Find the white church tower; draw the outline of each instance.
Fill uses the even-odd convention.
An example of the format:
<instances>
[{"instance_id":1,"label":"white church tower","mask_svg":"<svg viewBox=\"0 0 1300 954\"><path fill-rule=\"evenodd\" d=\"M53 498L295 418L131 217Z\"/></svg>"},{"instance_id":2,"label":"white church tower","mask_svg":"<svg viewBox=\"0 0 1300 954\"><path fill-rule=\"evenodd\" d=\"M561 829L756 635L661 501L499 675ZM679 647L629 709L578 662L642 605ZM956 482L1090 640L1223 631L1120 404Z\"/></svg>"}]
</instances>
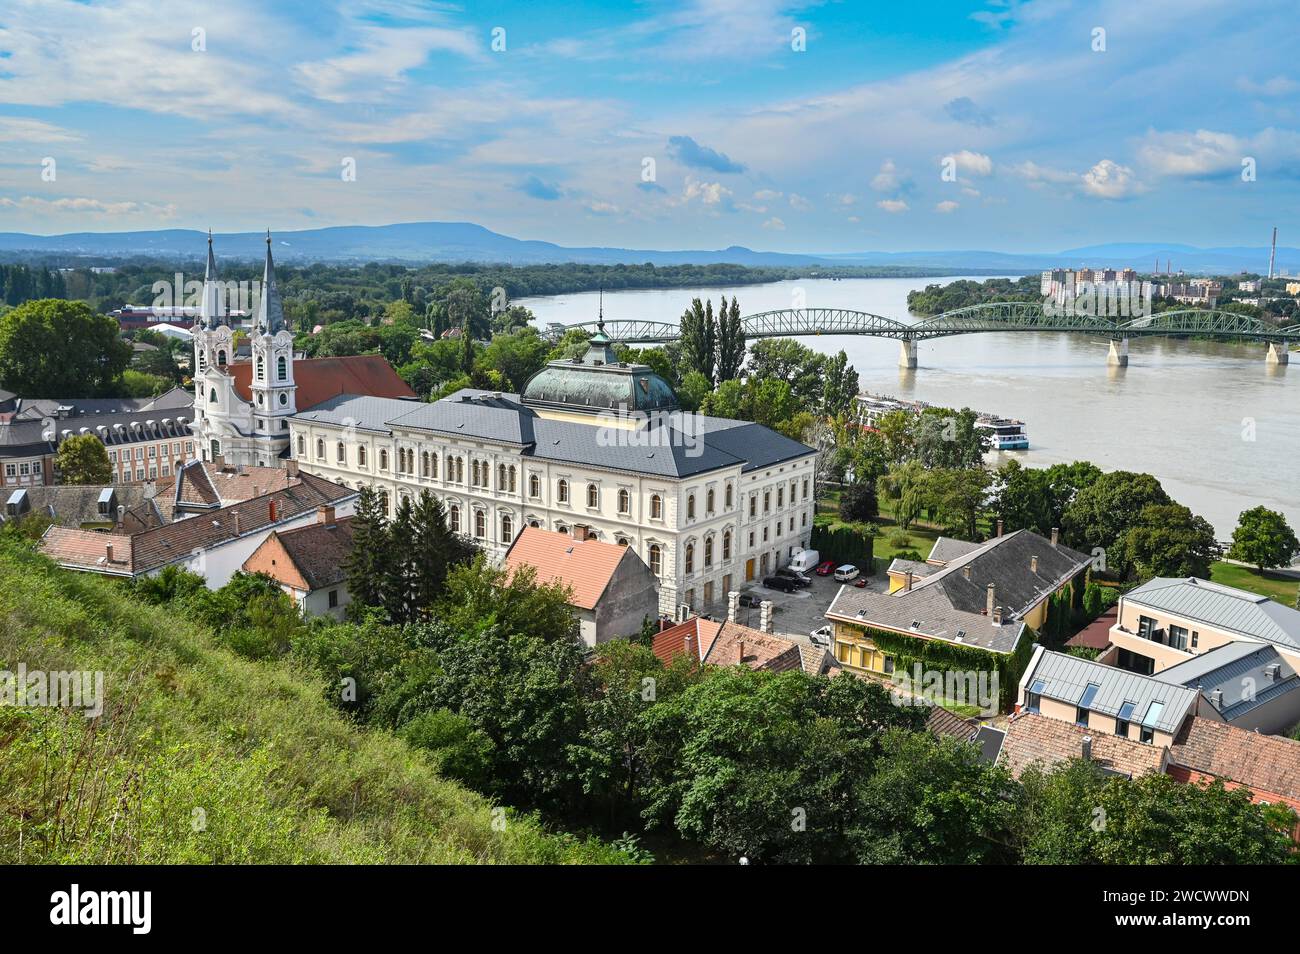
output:
<instances>
[{"instance_id":1,"label":"white church tower","mask_svg":"<svg viewBox=\"0 0 1300 954\"><path fill-rule=\"evenodd\" d=\"M209 234L208 255L199 316L194 331L195 430L203 459L235 466L280 466L280 457L290 445L289 417L296 412L293 337L286 325L272 259L271 238L268 230L263 281L250 341L251 361L235 363L235 330L230 322Z\"/></svg>"}]
</instances>

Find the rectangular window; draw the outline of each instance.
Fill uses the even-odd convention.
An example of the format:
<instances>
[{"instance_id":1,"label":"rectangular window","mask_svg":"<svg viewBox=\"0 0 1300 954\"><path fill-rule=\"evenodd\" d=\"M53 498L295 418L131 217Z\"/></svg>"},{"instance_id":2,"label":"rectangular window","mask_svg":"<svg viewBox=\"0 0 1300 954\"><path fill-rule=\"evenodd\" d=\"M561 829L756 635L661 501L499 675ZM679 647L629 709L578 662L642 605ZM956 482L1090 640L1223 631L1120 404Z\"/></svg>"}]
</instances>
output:
<instances>
[{"instance_id":1,"label":"rectangular window","mask_svg":"<svg viewBox=\"0 0 1300 954\"><path fill-rule=\"evenodd\" d=\"M17 470L16 465L12 464L5 464L5 475L8 477L15 477ZM114 452L114 461L116 456Z\"/></svg>"},{"instance_id":2,"label":"rectangular window","mask_svg":"<svg viewBox=\"0 0 1300 954\"><path fill-rule=\"evenodd\" d=\"M339 601L338 589L328 591L328 608L337 608Z\"/></svg>"},{"instance_id":3,"label":"rectangular window","mask_svg":"<svg viewBox=\"0 0 1300 954\"><path fill-rule=\"evenodd\" d=\"M1191 641L1190 645L1192 649L1198 648L1198 644L1199 634L1196 630L1191 633Z\"/></svg>"},{"instance_id":4,"label":"rectangular window","mask_svg":"<svg viewBox=\"0 0 1300 954\"><path fill-rule=\"evenodd\" d=\"M1121 705L1116 721L1115 735L1127 738L1129 733L1129 727L1135 707L1135 703L1126 701Z\"/></svg>"},{"instance_id":5,"label":"rectangular window","mask_svg":"<svg viewBox=\"0 0 1300 954\"><path fill-rule=\"evenodd\" d=\"M1141 638L1150 639L1155 627L1156 621L1152 618L1144 616L1139 616L1139 623L1138 634Z\"/></svg>"},{"instance_id":6,"label":"rectangular window","mask_svg":"<svg viewBox=\"0 0 1300 954\"><path fill-rule=\"evenodd\" d=\"M1042 680L1035 680L1032 684L1026 695L1025 707L1028 712L1036 713L1040 711L1040 705L1041 695L1045 689L1045 682Z\"/></svg>"},{"instance_id":7,"label":"rectangular window","mask_svg":"<svg viewBox=\"0 0 1300 954\"><path fill-rule=\"evenodd\" d=\"M1169 628L1169 640L1168 644L1172 647L1181 650L1186 650L1187 644L1188 630L1184 627L1173 625L1171 624Z\"/></svg>"}]
</instances>

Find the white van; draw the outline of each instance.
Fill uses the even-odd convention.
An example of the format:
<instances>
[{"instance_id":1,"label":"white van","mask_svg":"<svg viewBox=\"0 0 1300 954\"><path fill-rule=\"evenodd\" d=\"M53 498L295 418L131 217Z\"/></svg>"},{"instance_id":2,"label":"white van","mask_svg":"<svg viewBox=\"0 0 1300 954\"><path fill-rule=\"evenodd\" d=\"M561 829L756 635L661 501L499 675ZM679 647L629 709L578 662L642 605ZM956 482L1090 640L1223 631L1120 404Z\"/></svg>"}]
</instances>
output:
<instances>
[{"instance_id":1,"label":"white van","mask_svg":"<svg viewBox=\"0 0 1300 954\"><path fill-rule=\"evenodd\" d=\"M788 567L790 569L802 573L811 573L818 565L820 561L819 551L810 549L795 550Z\"/></svg>"}]
</instances>

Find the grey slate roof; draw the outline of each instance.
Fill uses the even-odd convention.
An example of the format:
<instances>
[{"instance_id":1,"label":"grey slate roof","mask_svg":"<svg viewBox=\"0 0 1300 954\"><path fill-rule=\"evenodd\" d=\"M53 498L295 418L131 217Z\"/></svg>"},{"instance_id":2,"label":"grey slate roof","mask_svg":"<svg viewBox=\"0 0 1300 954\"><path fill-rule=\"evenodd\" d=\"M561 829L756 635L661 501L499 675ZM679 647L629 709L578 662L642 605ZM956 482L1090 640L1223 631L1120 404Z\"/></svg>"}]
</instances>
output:
<instances>
[{"instance_id":1,"label":"grey slate roof","mask_svg":"<svg viewBox=\"0 0 1300 954\"><path fill-rule=\"evenodd\" d=\"M1131 723L1144 724L1153 701L1163 703L1163 709L1151 728L1170 733L1176 732L1197 699L1197 690L1070 655L1044 650L1036 652L1037 658L1032 660L1021 681L1021 685L1028 688L1041 680L1042 690L1036 690L1041 696L1074 706L1078 705L1088 684L1095 684L1099 687L1088 709L1114 718L1126 702L1135 703Z\"/></svg>"},{"instance_id":2,"label":"grey slate roof","mask_svg":"<svg viewBox=\"0 0 1300 954\"><path fill-rule=\"evenodd\" d=\"M1161 578L1157 577L1124 595L1123 600L1194 620L1227 631L1286 646L1300 650L1300 612L1257 594L1196 578Z\"/></svg>"},{"instance_id":3,"label":"grey slate roof","mask_svg":"<svg viewBox=\"0 0 1300 954\"><path fill-rule=\"evenodd\" d=\"M588 464L631 473L683 478L741 464L744 473L812 454L813 449L758 424L698 416L669 416L645 431L629 432L615 427L548 419L520 402L518 396L465 389L439 401L426 403L341 394L297 415L293 419L384 432L407 429L521 446L526 457L578 465Z\"/></svg>"},{"instance_id":4,"label":"grey slate roof","mask_svg":"<svg viewBox=\"0 0 1300 954\"><path fill-rule=\"evenodd\" d=\"M826 616L937 638L961 642L998 652L1010 652L1018 642L1023 628L1022 617L1034 606L1090 564L1092 558L1023 529L977 545L954 540L949 554L965 547L965 552L941 568L933 567L908 590L885 594L864 589L842 588L828 610ZM994 585L995 605L1003 608L1003 623L997 626L987 613L987 587ZM1038 569L1031 569L1036 556Z\"/></svg>"},{"instance_id":5,"label":"grey slate roof","mask_svg":"<svg viewBox=\"0 0 1300 954\"><path fill-rule=\"evenodd\" d=\"M946 563L971 553L982 545L947 537L941 536L936 539L927 560L941 563Z\"/></svg>"},{"instance_id":6,"label":"grey slate roof","mask_svg":"<svg viewBox=\"0 0 1300 954\"><path fill-rule=\"evenodd\" d=\"M1273 646L1247 641L1240 641L1223 645L1191 659L1167 668L1153 676L1158 680L1199 690L1212 705L1215 689L1222 693L1221 702L1215 707L1227 722L1233 722L1260 705L1300 688L1300 677L1290 663ZM1278 678L1270 679L1266 671L1273 665L1279 666Z\"/></svg>"},{"instance_id":7,"label":"grey slate roof","mask_svg":"<svg viewBox=\"0 0 1300 954\"><path fill-rule=\"evenodd\" d=\"M941 568L929 563L922 561L894 558L889 566L887 572L901 574L912 572L913 576L919 578L932 575L940 570Z\"/></svg>"}]
</instances>

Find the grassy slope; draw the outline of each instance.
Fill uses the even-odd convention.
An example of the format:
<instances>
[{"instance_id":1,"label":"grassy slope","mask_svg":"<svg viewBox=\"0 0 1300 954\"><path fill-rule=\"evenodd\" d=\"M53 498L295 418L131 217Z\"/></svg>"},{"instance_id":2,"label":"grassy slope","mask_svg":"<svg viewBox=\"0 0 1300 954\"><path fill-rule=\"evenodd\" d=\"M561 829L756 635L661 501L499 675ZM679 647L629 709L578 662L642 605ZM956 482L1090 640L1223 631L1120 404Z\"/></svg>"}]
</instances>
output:
<instances>
[{"instance_id":1,"label":"grassy slope","mask_svg":"<svg viewBox=\"0 0 1300 954\"><path fill-rule=\"evenodd\" d=\"M1298 584L1296 578L1283 576L1266 571L1262 573L1255 568L1222 562L1217 562L1211 566L1211 577L1213 581L1266 596L1289 607L1295 607Z\"/></svg>"},{"instance_id":2,"label":"grassy slope","mask_svg":"<svg viewBox=\"0 0 1300 954\"><path fill-rule=\"evenodd\" d=\"M0 708L0 862L149 863L391 862L494 863L613 861L623 857L600 845L548 834L528 818L510 816L495 826L489 801L437 776L423 756L389 733L359 729L325 703L320 683L287 664L248 661L219 646L211 632L161 609L134 603L122 587L107 579L62 571L9 542L0 542L0 669L104 670L108 705L102 719L50 708Z\"/></svg>"}]
</instances>

